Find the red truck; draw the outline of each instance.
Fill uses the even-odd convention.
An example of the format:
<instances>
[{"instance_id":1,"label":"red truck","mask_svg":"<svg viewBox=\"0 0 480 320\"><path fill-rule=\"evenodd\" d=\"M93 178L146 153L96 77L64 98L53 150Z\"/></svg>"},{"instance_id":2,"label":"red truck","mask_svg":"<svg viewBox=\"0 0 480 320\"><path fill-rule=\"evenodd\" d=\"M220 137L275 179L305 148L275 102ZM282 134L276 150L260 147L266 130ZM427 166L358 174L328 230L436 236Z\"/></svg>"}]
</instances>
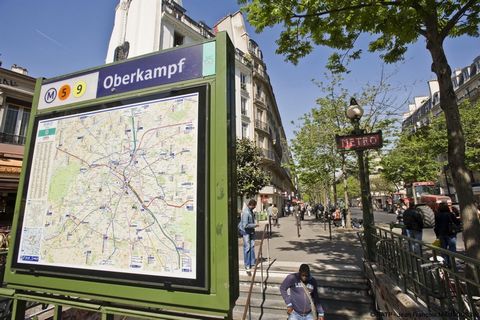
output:
<instances>
[{"instance_id":1,"label":"red truck","mask_svg":"<svg viewBox=\"0 0 480 320\"><path fill-rule=\"evenodd\" d=\"M404 201L407 207L411 201L414 203L424 219L424 228L430 228L434 227L435 222L434 218L439 206L440 202L446 202L450 205L452 205L452 201L450 197L440 193L440 188L436 186L434 182L428 181L424 182L414 182L405 185L406 189L406 197Z\"/></svg>"}]
</instances>

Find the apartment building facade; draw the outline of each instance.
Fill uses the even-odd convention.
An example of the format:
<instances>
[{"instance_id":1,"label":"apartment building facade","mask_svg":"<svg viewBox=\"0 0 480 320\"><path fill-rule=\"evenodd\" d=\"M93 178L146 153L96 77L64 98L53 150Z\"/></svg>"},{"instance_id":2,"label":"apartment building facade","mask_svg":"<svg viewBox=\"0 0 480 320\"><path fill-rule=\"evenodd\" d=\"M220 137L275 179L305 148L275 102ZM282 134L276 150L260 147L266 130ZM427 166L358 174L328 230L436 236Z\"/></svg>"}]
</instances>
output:
<instances>
[{"instance_id":1,"label":"apartment building facade","mask_svg":"<svg viewBox=\"0 0 480 320\"><path fill-rule=\"evenodd\" d=\"M440 107L440 97L439 86L437 80L432 80L428 82L429 94L422 97L415 97L414 102L409 105L409 111L403 114L402 130L413 132L422 127L430 124L431 119L444 113ZM480 100L480 56L477 56L471 63L464 67L454 70L452 77L452 82L458 102L468 99L472 103ZM451 193L455 193L453 185L453 181L449 172L449 168L445 166L443 174L442 173L439 178L440 185ZM480 202L480 172L471 172L474 192ZM447 161L447 155L441 155L439 161Z\"/></svg>"},{"instance_id":2,"label":"apartment building facade","mask_svg":"<svg viewBox=\"0 0 480 320\"><path fill-rule=\"evenodd\" d=\"M0 67L0 174L0 229L9 229L12 222L19 179L21 171L25 145L27 128L30 117L31 108L35 84L35 79L29 76L26 69L13 65L10 70Z\"/></svg>"},{"instance_id":3,"label":"apartment building facade","mask_svg":"<svg viewBox=\"0 0 480 320\"><path fill-rule=\"evenodd\" d=\"M442 113L440 106L440 97L439 86L437 80L432 80L428 82L429 94L425 96L413 98L415 102L409 105L409 110L403 115L402 130L410 130L415 131L416 129L429 124L432 117L435 117ZM480 97L480 55L474 59L472 63L465 67L460 69L456 69L453 73L452 80L453 85L458 101L460 102L465 99L468 99L473 102L478 100Z\"/></svg>"},{"instance_id":4,"label":"apartment building facade","mask_svg":"<svg viewBox=\"0 0 480 320\"><path fill-rule=\"evenodd\" d=\"M121 0L116 9L114 25L109 45L106 61L108 63L156 51L192 43L215 37L215 32L226 31L236 48L235 71L235 96L236 110L235 121L237 138L246 138L252 140L262 151L262 167L271 173L271 183L259 192L257 210L263 209L267 203L276 204L280 209L295 190L291 174L287 167L291 160L286 138L277 104L260 47L251 39L246 31L244 18L240 12L229 15L219 20L212 29L202 22L196 22L187 15L181 0Z\"/></svg>"}]
</instances>

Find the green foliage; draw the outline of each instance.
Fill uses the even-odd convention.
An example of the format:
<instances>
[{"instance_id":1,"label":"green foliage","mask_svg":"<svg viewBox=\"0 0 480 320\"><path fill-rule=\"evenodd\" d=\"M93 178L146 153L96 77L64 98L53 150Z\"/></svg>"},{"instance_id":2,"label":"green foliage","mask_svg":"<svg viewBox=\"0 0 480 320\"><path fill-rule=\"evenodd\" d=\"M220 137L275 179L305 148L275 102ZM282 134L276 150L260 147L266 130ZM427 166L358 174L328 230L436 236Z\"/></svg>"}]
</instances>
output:
<instances>
[{"instance_id":1,"label":"green foliage","mask_svg":"<svg viewBox=\"0 0 480 320\"><path fill-rule=\"evenodd\" d=\"M394 184L389 181L388 181L382 176L380 175L370 176L370 189L372 193L377 192L382 192L391 193L397 190Z\"/></svg>"},{"instance_id":2,"label":"green foliage","mask_svg":"<svg viewBox=\"0 0 480 320\"><path fill-rule=\"evenodd\" d=\"M471 170L476 171L480 171L480 128L479 124L480 114L480 100L475 105L467 101L464 101L459 107L461 122L464 133L466 150L465 157L466 166ZM447 140L446 121L443 114L432 121L430 133L430 139L432 143L431 147L434 153L438 155L446 154L448 147Z\"/></svg>"},{"instance_id":3,"label":"green foliage","mask_svg":"<svg viewBox=\"0 0 480 320\"><path fill-rule=\"evenodd\" d=\"M340 79L333 79L329 87L320 87L323 91L329 93L327 96L317 99L317 103L318 107L314 108L300 119L301 123L298 129L295 133L295 137L291 142L291 146L296 164L296 172L299 179L299 184L303 193L314 193L307 196L320 200L318 192L322 193L328 189L333 179L333 174L340 165L343 160L342 156L337 152L335 142L335 134L345 134L350 126L349 122L345 116L345 110L348 105L345 91L338 96L331 93L334 86L339 84Z\"/></svg>"},{"instance_id":4,"label":"green foliage","mask_svg":"<svg viewBox=\"0 0 480 320\"><path fill-rule=\"evenodd\" d=\"M360 184L358 178L353 176L349 176L347 179L347 187L348 193L350 198L357 198L361 197L361 193ZM337 197L341 198L344 194L344 185L342 182L338 182L340 183L337 183Z\"/></svg>"},{"instance_id":5,"label":"green foliage","mask_svg":"<svg viewBox=\"0 0 480 320\"><path fill-rule=\"evenodd\" d=\"M237 191L240 196L252 197L253 196L270 182L271 178L267 171L261 168L261 151L250 139L237 139L236 149L237 167Z\"/></svg>"},{"instance_id":6,"label":"green foliage","mask_svg":"<svg viewBox=\"0 0 480 320\"><path fill-rule=\"evenodd\" d=\"M443 155L447 154L447 134L445 117L442 113L441 115L431 120L431 124L418 130L413 134L406 132L402 133L394 149L382 159L381 164L383 168L382 176L387 180L398 185L403 181L407 182L420 181L436 180L446 162L439 162L438 159ZM461 117L461 121L464 131L466 146L466 165L471 170L480 171L480 128L478 124L478 119L480 119L480 101L473 105L468 102L464 102L459 109Z\"/></svg>"},{"instance_id":7,"label":"green foliage","mask_svg":"<svg viewBox=\"0 0 480 320\"><path fill-rule=\"evenodd\" d=\"M287 60L297 64L299 59L312 52L314 45L325 46L343 51L353 59L359 58L359 51L348 54L355 46L356 41L361 33L368 33L372 38L368 48L369 52L380 52L385 62L390 63L403 59L408 45L414 43L420 35L426 35L425 26L429 19L437 20L439 28L439 34L443 39L448 36L456 37L462 35L478 36L480 20L480 2L472 0L448 1L377 1L343 0L276 0L239 0L239 4L247 4L243 9L247 14L250 24L255 27L257 32L261 32L264 28L280 24L284 26L283 30L277 42L278 46L277 53L285 55ZM344 54L334 53L329 61L329 66L333 70L342 72L346 70L341 57Z\"/></svg>"},{"instance_id":8,"label":"green foliage","mask_svg":"<svg viewBox=\"0 0 480 320\"><path fill-rule=\"evenodd\" d=\"M443 165L437 161L437 152L432 148L433 142L430 135L431 130L428 126L411 134L407 132L402 132L395 148L389 153L383 157L381 161L382 171L382 176L388 181L393 183L398 187L403 182L424 181L435 180Z\"/></svg>"}]
</instances>

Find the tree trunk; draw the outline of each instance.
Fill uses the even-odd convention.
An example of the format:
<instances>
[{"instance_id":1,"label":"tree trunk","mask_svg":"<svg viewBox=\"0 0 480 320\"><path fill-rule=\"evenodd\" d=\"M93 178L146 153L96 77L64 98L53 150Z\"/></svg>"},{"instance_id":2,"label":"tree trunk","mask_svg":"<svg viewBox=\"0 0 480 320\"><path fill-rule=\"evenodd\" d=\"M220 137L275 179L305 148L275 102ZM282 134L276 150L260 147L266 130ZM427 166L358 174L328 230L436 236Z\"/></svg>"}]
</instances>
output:
<instances>
[{"instance_id":1,"label":"tree trunk","mask_svg":"<svg viewBox=\"0 0 480 320\"><path fill-rule=\"evenodd\" d=\"M448 146L448 162L451 169L454 184L458 197L463 225L463 236L466 253L470 258L480 259L480 225L475 206L469 171L466 167L465 162L465 142L463 130L461 124L457 101L451 78L451 69L448 63L443 47L443 39L440 38L437 26L433 18L432 21L426 21L427 37L427 47L432 57L432 70L437 76L440 92L440 106L445 115L447 128Z\"/></svg>"},{"instance_id":2,"label":"tree trunk","mask_svg":"<svg viewBox=\"0 0 480 320\"><path fill-rule=\"evenodd\" d=\"M336 179L335 178L335 168L333 171L333 182L332 186L333 190L333 205L336 206L337 206L338 199L337 196Z\"/></svg>"}]
</instances>

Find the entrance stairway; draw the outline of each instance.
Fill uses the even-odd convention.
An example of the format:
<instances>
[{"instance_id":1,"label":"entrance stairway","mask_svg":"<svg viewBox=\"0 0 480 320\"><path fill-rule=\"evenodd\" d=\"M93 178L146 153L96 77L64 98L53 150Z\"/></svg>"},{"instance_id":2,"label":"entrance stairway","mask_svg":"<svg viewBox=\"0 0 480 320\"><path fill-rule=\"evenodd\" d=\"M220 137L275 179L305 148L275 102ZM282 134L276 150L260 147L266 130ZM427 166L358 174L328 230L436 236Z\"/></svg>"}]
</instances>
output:
<instances>
[{"instance_id":1,"label":"entrance stairway","mask_svg":"<svg viewBox=\"0 0 480 320\"><path fill-rule=\"evenodd\" d=\"M351 319L360 320L376 320L373 298L368 295L368 286L362 270L356 265L324 265L310 264L311 274L317 281L319 285L319 295L325 310L325 318L329 320ZM266 260L263 264L263 285L264 289L262 294L262 279L259 264L251 297L250 310L247 314L246 319L263 320L272 320L287 319L286 307L279 290L281 283L287 275L298 271L298 263L273 261L269 264ZM250 286L251 277L246 274L245 270L240 269L240 294L233 312L233 319L242 319Z\"/></svg>"}]
</instances>

